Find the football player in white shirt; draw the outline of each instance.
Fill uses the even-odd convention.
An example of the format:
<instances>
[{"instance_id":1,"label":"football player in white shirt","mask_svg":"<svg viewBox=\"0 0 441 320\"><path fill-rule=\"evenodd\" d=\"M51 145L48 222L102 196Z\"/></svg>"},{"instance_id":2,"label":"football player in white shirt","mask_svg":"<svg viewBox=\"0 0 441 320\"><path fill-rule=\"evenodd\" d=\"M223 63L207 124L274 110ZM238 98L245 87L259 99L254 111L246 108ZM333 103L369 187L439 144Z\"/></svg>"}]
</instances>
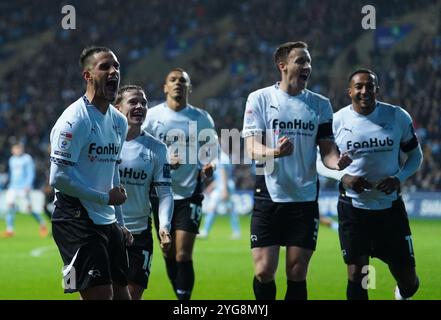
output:
<instances>
[{"instance_id":1,"label":"football player in white shirt","mask_svg":"<svg viewBox=\"0 0 441 320\"><path fill-rule=\"evenodd\" d=\"M367 275L362 269L369 264L369 256L378 257L387 264L397 283L395 294L397 299L407 299L414 295L420 285L415 268L415 260L409 223L406 210L400 195L400 184L417 171L422 161L422 152L414 131L410 115L403 108L375 100L379 90L377 74L368 69L358 69L350 75L348 92L353 102L334 114L333 131L340 151L350 153L353 161L344 171L332 172L318 165L321 174L341 181L338 207L340 244L348 273L347 299L368 300L368 288L362 286L362 279ZM399 165L400 150L406 154L406 158L402 166Z\"/></svg>"},{"instance_id":2,"label":"football player in white shirt","mask_svg":"<svg viewBox=\"0 0 441 320\"><path fill-rule=\"evenodd\" d=\"M172 246L170 251L164 254L168 275L177 296L181 300L190 300L195 278L192 257L194 244L201 220L201 208L203 197L202 180L204 176L210 177L213 173L214 167L210 160L217 157L218 143L213 120L207 112L188 104L188 96L191 91L191 82L188 73L179 67L170 71L166 77L164 87L166 101L150 109L149 114L145 122L145 130L160 140L166 143L169 149L171 168L172 186L174 201L174 210L171 229L172 237ZM151 199L156 229L158 227L157 218L157 201L153 195Z\"/></svg>"},{"instance_id":3,"label":"football player in white shirt","mask_svg":"<svg viewBox=\"0 0 441 320\"><path fill-rule=\"evenodd\" d=\"M125 187L128 198L122 206L125 225L133 235L134 241L132 245L127 248L129 259L129 270L128 277L130 294L133 300L140 300L144 291L147 287L150 274L153 255L153 242L151 220L151 212L149 199L150 187L155 187L159 200L159 228L160 244L163 251L168 251L171 243L170 227L173 211L173 197L171 186L170 166L168 162L168 155L166 145L141 129L147 113L148 108L147 99L144 91L141 87L134 85L128 85L120 88L114 105L128 119L128 134L121 152L121 162L119 166L121 183Z\"/></svg>"},{"instance_id":4,"label":"football player in white shirt","mask_svg":"<svg viewBox=\"0 0 441 320\"><path fill-rule=\"evenodd\" d=\"M272 86L261 89L251 93L248 98L244 118L244 136L247 150L251 158L259 161L259 166L266 165L265 176L256 175L256 185L255 200L251 223L251 243L255 272L253 287L256 299L272 300L276 298L275 274L278 265L280 246L286 246L286 263L287 291L285 296L286 300L307 299L306 277L310 259L316 246L319 222L318 197L318 181L316 169L316 151L318 146L325 166L334 170L344 169L352 160L346 155L340 156L335 145L332 130L332 109L329 99L305 89L311 72L311 59L306 42L288 42L280 46L275 53L275 64L281 74L281 81Z\"/></svg>"},{"instance_id":5,"label":"football player in white shirt","mask_svg":"<svg viewBox=\"0 0 441 320\"><path fill-rule=\"evenodd\" d=\"M124 203L127 197L124 188L120 187L118 168L121 149L127 134L127 120L111 103L115 100L120 80L120 65L116 56L110 49L103 47L88 47L83 50L80 56L80 63L83 77L87 85L85 94L67 108L58 119L51 132L51 156L50 183L55 189L55 208L52 216L53 236L65 265L63 272L65 293L79 291L82 299L130 299L127 283L127 275L128 265L125 244L130 244L134 239L125 227L120 205Z\"/></svg>"}]
</instances>

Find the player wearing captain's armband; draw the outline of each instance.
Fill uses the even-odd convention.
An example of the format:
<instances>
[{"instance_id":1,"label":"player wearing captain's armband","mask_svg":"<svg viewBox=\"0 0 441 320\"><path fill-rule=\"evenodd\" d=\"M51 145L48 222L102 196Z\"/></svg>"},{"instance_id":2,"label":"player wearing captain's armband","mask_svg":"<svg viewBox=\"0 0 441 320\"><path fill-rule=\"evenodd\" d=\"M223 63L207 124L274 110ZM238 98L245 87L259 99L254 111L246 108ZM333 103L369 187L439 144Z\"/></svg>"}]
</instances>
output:
<instances>
[{"instance_id":1,"label":"player wearing captain's armband","mask_svg":"<svg viewBox=\"0 0 441 320\"><path fill-rule=\"evenodd\" d=\"M253 286L256 299L276 299L276 290L274 278L278 263L280 246L286 246L286 265L287 287L285 299L307 299L306 279L309 262L316 247L319 221L318 199L318 182L316 168L316 151L318 146L325 166L334 170L344 169L352 160L346 155L341 156L336 148L332 131L332 107L328 99L305 88L311 72L311 57L305 42L288 42L280 46L275 53L275 63L281 75L281 81L271 86L253 92L249 95L246 105L244 120L243 134L248 152L253 159L258 160L259 166L268 164L268 159L273 160L273 166L265 168L265 175L256 177L255 201L251 223L251 244L255 270Z\"/></svg>"}]
</instances>

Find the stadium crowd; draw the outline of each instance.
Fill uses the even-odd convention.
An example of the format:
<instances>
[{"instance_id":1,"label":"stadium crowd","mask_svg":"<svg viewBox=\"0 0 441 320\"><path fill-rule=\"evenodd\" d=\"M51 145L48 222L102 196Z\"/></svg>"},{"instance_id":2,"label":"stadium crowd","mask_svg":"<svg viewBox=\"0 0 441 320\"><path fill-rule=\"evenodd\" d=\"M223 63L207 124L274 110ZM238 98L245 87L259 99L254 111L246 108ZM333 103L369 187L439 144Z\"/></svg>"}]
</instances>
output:
<instances>
[{"instance_id":1,"label":"stadium crowd","mask_svg":"<svg viewBox=\"0 0 441 320\"><path fill-rule=\"evenodd\" d=\"M191 72L194 88L221 72L228 70L229 81L219 90L220 94L206 99L204 106L213 116L217 129L241 128L243 111L248 93L258 88L270 85L276 81L277 75L271 56L277 44L290 40L304 40L312 46L314 71L310 84L311 89L330 97L335 111L350 103L344 86L333 87L329 71L336 58L357 38L365 31L360 27L362 3L358 1L278 1L252 0L236 2L227 2L219 0L201 1L150 1L139 8L137 2L126 2L110 0L106 1L70 1L76 9L76 30L63 30L60 24L62 3L57 5L52 1L40 1L28 7L29 1L10 2L2 4L0 28L0 57L7 59L20 54L11 50L17 42L34 37L45 30L54 31L53 40L35 51L30 58L20 60L13 68L0 74L0 172L5 172L11 145L17 141L25 142L26 150L36 161L37 175L36 188L42 187L47 180L49 131L64 108L72 102L83 90L77 62L79 49L91 44L107 45L117 52L123 66L121 83L129 83L131 79L125 79L125 72L139 60L149 56L150 52L159 46L163 46L164 58L171 63L179 56L191 50L197 44L202 44L204 51L184 66ZM406 182L406 187L412 190L436 191L441 189L441 109L439 104L441 92L441 37L426 33L409 52L396 54L390 63L386 63L387 50L374 50L370 53L372 68L379 74L382 100L403 106L413 117L416 130L424 151L424 162L417 174ZM387 2L377 1L371 2L377 9L377 25L388 18L402 15L438 2L431 0L401 2L396 0ZM161 100L163 79L144 79L149 100ZM239 166L236 176L238 188L250 188L249 167ZM354 67L361 66L357 56L349 54L346 62ZM230 19L228 24L220 26L213 22ZM440 24L437 34L441 34Z\"/></svg>"}]
</instances>

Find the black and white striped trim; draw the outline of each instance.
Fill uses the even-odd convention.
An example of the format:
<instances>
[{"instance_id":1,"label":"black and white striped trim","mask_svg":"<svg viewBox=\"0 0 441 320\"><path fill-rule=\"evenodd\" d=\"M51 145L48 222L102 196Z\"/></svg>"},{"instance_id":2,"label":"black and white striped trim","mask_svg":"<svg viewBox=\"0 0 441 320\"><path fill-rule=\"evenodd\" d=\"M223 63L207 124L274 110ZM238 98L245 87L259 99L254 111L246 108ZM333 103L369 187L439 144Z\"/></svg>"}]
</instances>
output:
<instances>
[{"instance_id":1,"label":"black and white striped trim","mask_svg":"<svg viewBox=\"0 0 441 320\"><path fill-rule=\"evenodd\" d=\"M75 163L62 159L61 159L54 157L50 157L50 161L56 164L65 165L74 166Z\"/></svg>"},{"instance_id":2,"label":"black and white striped trim","mask_svg":"<svg viewBox=\"0 0 441 320\"><path fill-rule=\"evenodd\" d=\"M153 182L152 185L152 186L156 187L154 186L171 186L171 183L169 182Z\"/></svg>"}]
</instances>

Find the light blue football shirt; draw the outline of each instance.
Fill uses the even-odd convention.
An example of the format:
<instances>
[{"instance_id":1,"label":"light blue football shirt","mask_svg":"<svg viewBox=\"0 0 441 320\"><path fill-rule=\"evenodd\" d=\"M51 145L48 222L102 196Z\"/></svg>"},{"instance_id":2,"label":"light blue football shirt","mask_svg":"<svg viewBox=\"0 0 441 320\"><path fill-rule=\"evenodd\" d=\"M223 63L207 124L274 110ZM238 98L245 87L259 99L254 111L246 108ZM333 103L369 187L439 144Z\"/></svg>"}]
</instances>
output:
<instances>
[{"instance_id":1,"label":"light blue football shirt","mask_svg":"<svg viewBox=\"0 0 441 320\"><path fill-rule=\"evenodd\" d=\"M32 189L35 176L35 167L34 162L32 158L29 154L24 153L18 157L14 155L10 157L8 162L9 166L9 184L8 189L23 190L27 188Z\"/></svg>"}]
</instances>

